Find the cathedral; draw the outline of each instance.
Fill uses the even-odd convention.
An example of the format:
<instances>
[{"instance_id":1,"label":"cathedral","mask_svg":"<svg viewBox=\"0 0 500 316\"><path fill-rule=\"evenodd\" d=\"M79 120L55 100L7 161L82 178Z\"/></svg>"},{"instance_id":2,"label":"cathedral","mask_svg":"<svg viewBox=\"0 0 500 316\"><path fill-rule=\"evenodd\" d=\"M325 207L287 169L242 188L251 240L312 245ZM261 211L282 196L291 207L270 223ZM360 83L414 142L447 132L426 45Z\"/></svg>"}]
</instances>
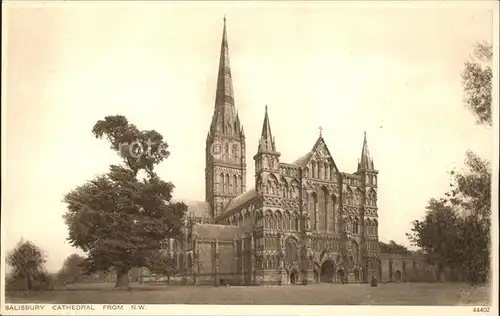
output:
<instances>
[{"instance_id":1,"label":"cathedral","mask_svg":"<svg viewBox=\"0 0 500 316\"><path fill-rule=\"evenodd\" d=\"M233 90L225 18L224 20L214 111L206 140L205 201L184 201L188 207L183 236L178 240L171 240L168 251L174 259L182 279L186 284L241 285L261 285L312 284L321 282L344 283L368 282L371 278L379 276L380 265L378 243L377 172L374 166L365 135L356 173L344 173L338 169L321 134L309 151L293 162L280 161L279 142L272 135L271 122L266 105L258 148L252 157L255 168L255 180L253 188L246 188L247 168L246 141L242 121L238 115ZM142 269L143 278L148 275L147 269Z\"/></svg>"}]
</instances>

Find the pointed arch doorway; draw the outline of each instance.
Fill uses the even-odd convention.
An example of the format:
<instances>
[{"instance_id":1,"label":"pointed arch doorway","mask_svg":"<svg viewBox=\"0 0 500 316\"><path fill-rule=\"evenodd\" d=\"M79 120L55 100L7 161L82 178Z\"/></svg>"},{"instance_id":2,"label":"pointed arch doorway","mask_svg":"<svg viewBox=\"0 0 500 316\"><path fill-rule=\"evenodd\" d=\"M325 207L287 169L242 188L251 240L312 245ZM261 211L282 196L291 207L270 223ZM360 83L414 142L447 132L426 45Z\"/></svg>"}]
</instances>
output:
<instances>
[{"instance_id":1,"label":"pointed arch doorway","mask_svg":"<svg viewBox=\"0 0 500 316\"><path fill-rule=\"evenodd\" d=\"M320 282L331 283L333 283L335 278L335 266L332 260L327 260L321 265L320 278Z\"/></svg>"},{"instance_id":2,"label":"pointed arch doorway","mask_svg":"<svg viewBox=\"0 0 500 316\"><path fill-rule=\"evenodd\" d=\"M289 275L289 278L290 284L294 285L298 284L298 282L299 274L297 270L293 269L293 271L292 269Z\"/></svg>"}]
</instances>

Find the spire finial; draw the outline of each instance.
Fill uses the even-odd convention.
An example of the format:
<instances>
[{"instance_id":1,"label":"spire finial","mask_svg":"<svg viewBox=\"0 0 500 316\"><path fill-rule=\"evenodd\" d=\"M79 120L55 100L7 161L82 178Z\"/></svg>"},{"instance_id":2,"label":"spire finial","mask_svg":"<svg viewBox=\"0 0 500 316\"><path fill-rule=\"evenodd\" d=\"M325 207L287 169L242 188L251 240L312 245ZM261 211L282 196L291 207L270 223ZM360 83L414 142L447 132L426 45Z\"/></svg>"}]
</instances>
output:
<instances>
[{"instance_id":1,"label":"spire finial","mask_svg":"<svg viewBox=\"0 0 500 316\"><path fill-rule=\"evenodd\" d=\"M226 22L226 14L224 14L224 18L223 19L225 25Z\"/></svg>"},{"instance_id":2,"label":"spire finial","mask_svg":"<svg viewBox=\"0 0 500 316\"><path fill-rule=\"evenodd\" d=\"M266 113L268 109L268 105L266 103L265 108Z\"/></svg>"},{"instance_id":3,"label":"spire finial","mask_svg":"<svg viewBox=\"0 0 500 316\"><path fill-rule=\"evenodd\" d=\"M320 125L319 128L320 137L322 137L322 131L323 129Z\"/></svg>"},{"instance_id":4,"label":"spire finial","mask_svg":"<svg viewBox=\"0 0 500 316\"><path fill-rule=\"evenodd\" d=\"M365 130L364 132L364 138L365 136L365 139L367 134Z\"/></svg>"}]
</instances>

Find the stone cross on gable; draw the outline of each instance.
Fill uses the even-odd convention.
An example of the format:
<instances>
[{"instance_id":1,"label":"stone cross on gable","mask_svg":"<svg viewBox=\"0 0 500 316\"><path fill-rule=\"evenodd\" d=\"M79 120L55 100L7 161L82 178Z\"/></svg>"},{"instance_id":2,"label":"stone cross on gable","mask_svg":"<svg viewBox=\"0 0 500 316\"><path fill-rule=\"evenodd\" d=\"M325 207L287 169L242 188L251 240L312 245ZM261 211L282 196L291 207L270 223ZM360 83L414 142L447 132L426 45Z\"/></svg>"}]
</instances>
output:
<instances>
[{"instance_id":1,"label":"stone cross on gable","mask_svg":"<svg viewBox=\"0 0 500 316\"><path fill-rule=\"evenodd\" d=\"M322 131L324 129L320 126L319 125L320 136L322 136Z\"/></svg>"}]
</instances>

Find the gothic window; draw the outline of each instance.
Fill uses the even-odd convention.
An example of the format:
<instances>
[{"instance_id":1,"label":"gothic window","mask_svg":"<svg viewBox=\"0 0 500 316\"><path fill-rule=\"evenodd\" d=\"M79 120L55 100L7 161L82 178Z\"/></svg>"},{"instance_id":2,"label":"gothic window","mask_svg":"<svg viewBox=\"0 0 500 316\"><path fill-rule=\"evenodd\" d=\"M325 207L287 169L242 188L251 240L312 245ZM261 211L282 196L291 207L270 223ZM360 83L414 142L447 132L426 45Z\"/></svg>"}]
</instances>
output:
<instances>
[{"instance_id":1,"label":"gothic window","mask_svg":"<svg viewBox=\"0 0 500 316\"><path fill-rule=\"evenodd\" d=\"M322 163L320 162L318 165L318 178L322 179L324 174L324 168Z\"/></svg>"},{"instance_id":2,"label":"gothic window","mask_svg":"<svg viewBox=\"0 0 500 316\"><path fill-rule=\"evenodd\" d=\"M217 173L215 176L215 189L217 193L221 192L221 180L219 175Z\"/></svg>"},{"instance_id":3,"label":"gothic window","mask_svg":"<svg viewBox=\"0 0 500 316\"><path fill-rule=\"evenodd\" d=\"M224 174L221 173L220 175L221 187L221 191L218 192L223 193L225 192L225 179Z\"/></svg>"},{"instance_id":4,"label":"gothic window","mask_svg":"<svg viewBox=\"0 0 500 316\"><path fill-rule=\"evenodd\" d=\"M321 188L318 193L319 222L319 230L322 231L326 231L327 227L327 218L328 214L327 210L328 206L328 193L325 188Z\"/></svg>"},{"instance_id":5,"label":"gothic window","mask_svg":"<svg viewBox=\"0 0 500 316\"><path fill-rule=\"evenodd\" d=\"M290 216L288 212L286 211L285 210L283 217L283 228L286 230L290 230Z\"/></svg>"},{"instance_id":6,"label":"gothic window","mask_svg":"<svg viewBox=\"0 0 500 316\"><path fill-rule=\"evenodd\" d=\"M355 234L359 234L359 222L358 218L355 218L353 224L353 233Z\"/></svg>"},{"instance_id":7,"label":"gothic window","mask_svg":"<svg viewBox=\"0 0 500 316\"><path fill-rule=\"evenodd\" d=\"M227 161L229 157L229 145L228 143L224 143L223 145L224 149L224 154L223 152L222 159L223 161Z\"/></svg>"},{"instance_id":8,"label":"gothic window","mask_svg":"<svg viewBox=\"0 0 500 316\"><path fill-rule=\"evenodd\" d=\"M228 187L228 192L226 193L230 194L233 194L233 179L232 177L228 177L228 182L229 186Z\"/></svg>"},{"instance_id":9,"label":"gothic window","mask_svg":"<svg viewBox=\"0 0 500 316\"><path fill-rule=\"evenodd\" d=\"M230 187L229 179L229 175L227 173L225 176L225 184L224 193L227 193L225 194L229 193Z\"/></svg>"},{"instance_id":10,"label":"gothic window","mask_svg":"<svg viewBox=\"0 0 500 316\"><path fill-rule=\"evenodd\" d=\"M293 187L294 194L293 197L296 198L299 196L299 187L297 183L295 183L295 185Z\"/></svg>"},{"instance_id":11,"label":"gothic window","mask_svg":"<svg viewBox=\"0 0 500 316\"><path fill-rule=\"evenodd\" d=\"M356 206L361 204L361 200L362 200L361 196L361 192L358 190L360 189L356 189L354 195L354 205L356 205Z\"/></svg>"},{"instance_id":12,"label":"gothic window","mask_svg":"<svg viewBox=\"0 0 500 316\"><path fill-rule=\"evenodd\" d=\"M237 176L235 175L233 175L233 178L234 192L233 192L236 196L238 193L238 188L239 190L238 185Z\"/></svg>"},{"instance_id":13,"label":"gothic window","mask_svg":"<svg viewBox=\"0 0 500 316\"><path fill-rule=\"evenodd\" d=\"M313 230L316 230L317 228L316 218L317 210L317 197L315 193L312 193L309 200L309 206L311 225Z\"/></svg>"},{"instance_id":14,"label":"gothic window","mask_svg":"<svg viewBox=\"0 0 500 316\"><path fill-rule=\"evenodd\" d=\"M325 173L325 179L327 180L331 180L331 176L330 178L331 175L330 168L329 164L326 164Z\"/></svg>"},{"instance_id":15,"label":"gothic window","mask_svg":"<svg viewBox=\"0 0 500 316\"><path fill-rule=\"evenodd\" d=\"M281 212L277 211L275 217L276 215L275 228L278 229L282 226L283 222L281 214Z\"/></svg>"},{"instance_id":16,"label":"gothic window","mask_svg":"<svg viewBox=\"0 0 500 316\"><path fill-rule=\"evenodd\" d=\"M352 246L352 255L354 259L355 262L358 262L359 260L359 246L356 241L353 240L351 244Z\"/></svg>"},{"instance_id":17,"label":"gothic window","mask_svg":"<svg viewBox=\"0 0 500 316\"><path fill-rule=\"evenodd\" d=\"M192 259L191 254L188 254L188 265L187 263L188 267L186 268L191 269L192 269Z\"/></svg>"},{"instance_id":18,"label":"gothic window","mask_svg":"<svg viewBox=\"0 0 500 316\"><path fill-rule=\"evenodd\" d=\"M287 266L291 265L293 262L297 262L298 260L298 256L297 245L294 239L292 238L288 238L286 244L286 260Z\"/></svg>"},{"instance_id":19,"label":"gothic window","mask_svg":"<svg viewBox=\"0 0 500 316\"><path fill-rule=\"evenodd\" d=\"M277 195L278 195L278 188L277 183L274 179L271 184L272 184L272 193L270 194Z\"/></svg>"},{"instance_id":20,"label":"gothic window","mask_svg":"<svg viewBox=\"0 0 500 316\"><path fill-rule=\"evenodd\" d=\"M334 231L334 233L337 229L336 225L337 225L336 217L337 215L337 206L338 208L336 201L336 196L332 194L332 209L332 216L331 214L332 220L332 231Z\"/></svg>"},{"instance_id":21,"label":"gothic window","mask_svg":"<svg viewBox=\"0 0 500 316\"><path fill-rule=\"evenodd\" d=\"M305 177L309 177L309 170L307 167L304 169Z\"/></svg>"},{"instance_id":22,"label":"gothic window","mask_svg":"<svg viewBox=\"0 0 500 316\"><path fill-rule=\"evenodd\" d=\"M370 191L370 205L372 206L376 206L376 194L372 191Z\"/></svg>"},{"instance_id":23,"label":"gothic window","mask_svg":"<svg viewBox=\"0 0 500 316\"><path fill-rule=\"evenodd\" d=\"M179 258L179 267L178 267L179 269L178 270L182 272L184 271L184 258L183 253L180 253Z\"/></svg>"}]
</instances>

